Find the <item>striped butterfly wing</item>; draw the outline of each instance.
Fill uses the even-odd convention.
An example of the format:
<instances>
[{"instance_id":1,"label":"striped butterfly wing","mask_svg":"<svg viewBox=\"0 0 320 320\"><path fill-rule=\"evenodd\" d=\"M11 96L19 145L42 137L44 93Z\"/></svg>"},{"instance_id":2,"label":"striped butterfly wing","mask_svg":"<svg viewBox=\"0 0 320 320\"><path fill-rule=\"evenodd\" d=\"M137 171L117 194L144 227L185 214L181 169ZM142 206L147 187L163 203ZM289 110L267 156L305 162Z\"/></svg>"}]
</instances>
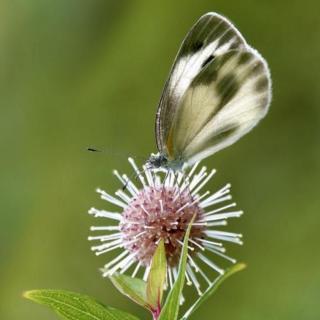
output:
<instances>
[{"instance_id":1,"label":"striped butterfly wing","mask_svg":"<svg viewBox=\"0 0 320 320\"><path fill-rule=\"evenodd\" d=\"M157 117L157 139L159 151L164 154L170 159L180 159L191 164L208 156L233 143L253 128L266 113L270 101L271 91L271 82L268 68L262 57L246 44L239 32L224 18L215 14L207 14L201 18L192 29L183 43L161 99ZM193 43L204 43L200 51L194 52L190 48L200 47ZM200 25L205 29L210 26L206 32L207 36L203 38ZM214 21L214 25L210 25L210 21Z\"/></svg>"},{"instance_id":2,"label":"striped butterfly wing","mask_svg":"<svg viewBox=\"0 0 320 320\"><path fill-rule=\"evenodd\" d=\"M245 49L247 45L244 39L237 29L225 18L215 13L207 13L198 20L189 32L183 42L180 48L165 86L159 105L156 118L156 137L158 150L170 159L175 159L176 156L173 149L172 131L177 125L177 121L181 112L180 108L187 107L181 103L186 93L189 89L191 84L202 70L203 70L217 57L231 50L238 50ZM192 108L199 107L194 105Z\"/></svg>"},{"instance_id":3,"label":"striped butterfly wing","mask_svg":"<svg viewBox=\"0 0 320 320\"><path fill-rule=\"evenodd\" d=\"M215 58L194 78L180 100L175 115L170 124L168 142L174 159L180 158L191 164L204 158L232 144L253 128L266 114L271 98L271 82L268 67L263 58L253 49L249 47L243 50L231 50Z\"/></svg>"}]
</instances>

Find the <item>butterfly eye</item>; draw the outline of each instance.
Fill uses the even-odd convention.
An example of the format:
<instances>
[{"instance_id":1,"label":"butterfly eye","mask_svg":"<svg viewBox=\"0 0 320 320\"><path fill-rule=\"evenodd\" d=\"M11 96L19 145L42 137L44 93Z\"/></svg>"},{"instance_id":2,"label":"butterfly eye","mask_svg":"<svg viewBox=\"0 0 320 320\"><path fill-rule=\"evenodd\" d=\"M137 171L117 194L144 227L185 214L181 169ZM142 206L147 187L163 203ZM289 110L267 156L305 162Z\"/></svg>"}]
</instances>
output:
<instances>
[{"instance_id":1,"label":"butterfly eye","mask_svg":"<svg viewBox=\"0 0 320 320\"><path fill-rule=\"evenodd\" d=\"M202 63L201 68L203 68L215 58L215 56L213 55L211 55Z\"/></svg>"}]
</instances>

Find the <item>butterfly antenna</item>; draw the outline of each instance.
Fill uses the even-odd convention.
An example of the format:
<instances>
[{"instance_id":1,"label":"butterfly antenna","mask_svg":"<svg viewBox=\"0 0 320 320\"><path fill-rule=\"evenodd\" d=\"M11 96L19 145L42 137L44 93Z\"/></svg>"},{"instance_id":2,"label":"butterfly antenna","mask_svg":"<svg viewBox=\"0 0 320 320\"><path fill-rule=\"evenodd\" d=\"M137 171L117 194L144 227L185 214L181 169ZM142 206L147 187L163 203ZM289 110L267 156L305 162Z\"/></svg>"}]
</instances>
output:
<instances>
[{"instance_id":1,"label":"butterfly antenna","mask_svg":"<svg viewBox=\"0 0 320 320\"><path fill-rule=\"evenodd\" d=\"M117 150L110 148L97 148L93 146L88 146L86 149L86 151L99 153L103 153L111 156L123 159L127 158L129 158L127 157L131 155L126 153L128 152L122 152L121 150ZM146 163L147 159L146 157L138 156L136 157L139 158L143 160L144 163L145 161Z\"/></svg>"},{"instance_id":2,"label":"butterfly antenna","mask_svg":"<svg viewBox=\"0 0 320 320\"><path fill-rule=\"evenodd\" d=\"M103 152L100 150L92 147L88 147L87 150L87 151L92 152Z\"/></svg>"}]
</instances>

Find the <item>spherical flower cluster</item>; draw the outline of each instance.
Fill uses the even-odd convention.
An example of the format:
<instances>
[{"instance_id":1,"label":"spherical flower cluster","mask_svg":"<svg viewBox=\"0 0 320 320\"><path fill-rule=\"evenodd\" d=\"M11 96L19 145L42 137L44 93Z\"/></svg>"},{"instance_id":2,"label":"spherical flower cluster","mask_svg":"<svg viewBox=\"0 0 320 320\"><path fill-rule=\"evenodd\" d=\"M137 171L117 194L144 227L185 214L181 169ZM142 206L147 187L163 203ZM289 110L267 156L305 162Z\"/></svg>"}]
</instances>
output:
<instances>
[{"instance_id":1,"label":"spherical flower cluster","mask_svg":"<svg viewBox=\"0 0 320 320\"><path fill-rule=\"evenodd\" d=\"M116 225L96 226L91 227L91 231L108 233L95 236L89 236L89 240L100 241L98 245L91 248L98 255L122 248L122 252L103 267L103 276L110 276L117 272L123 273L131 270L133 278L144 268L143 279L147 278L152 258L158 243L162 238L164 242L167 262L167 283L171 288L177 276L177 269L185 233L191 220L195 217L190 232L188 247L188 258L186 272L187 283L194 285L200 295L201 294L199 274L209 286L211 281L205 272L199 267L199 262L204 263L220 275L225 271L207 256L213 254L235 263L235 259L226 255L223 242L242 244L241 237L243 235L216 229L227 224L227 219L240 216L243 211L231 210L237 205L234 203L220 204L231 200L230 183L211 195L209 190L201 194L201 191L214 174L214 169L209 174L204 166L197 172L198 163L193 166L189 172L176 172L164 169L151 169L144 166L142 171L139 170L133 159L128 158L142 186L138 187L125 175L120 175L116 170L114 173L124 187L115 192L115 197L100 189L96 189L101 198L119 207L121 212L113 212L91 208L88 212L95 217L116 220Z\"/></svg>"}]
</instances>

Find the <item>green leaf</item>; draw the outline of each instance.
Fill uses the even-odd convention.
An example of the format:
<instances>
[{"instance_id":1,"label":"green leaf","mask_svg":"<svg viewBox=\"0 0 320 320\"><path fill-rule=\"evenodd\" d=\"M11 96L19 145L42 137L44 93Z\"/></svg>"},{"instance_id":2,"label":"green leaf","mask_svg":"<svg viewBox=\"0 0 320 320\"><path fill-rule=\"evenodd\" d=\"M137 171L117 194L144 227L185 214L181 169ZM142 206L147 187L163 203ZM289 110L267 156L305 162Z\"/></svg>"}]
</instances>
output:
<instances>
[{"instance_id":1,"label":"green leaf","mask_svg":"<svg viewBox=\"0 0 320 320\"><path fill-rule=\"evenodd\" d=\"M32 290L24 293L24 297L40 304L48 306L64 319L73 320L139 320L136 317L120 310L111 307L105 306L92 298L91 297L63 290Z\"/></svg>"},{"instance_id":2,"label":"green leaf","mask_svg":"<svg viewBox=\"0 0 320 320\"><path fill-rule=\"evenodd\" d=\"M153 310L159 310L163 294L164 285L166 277L167 266L166 261L165 248L163 239L161 239L155 252L152 261L147 283L147 289L146 293L148 302Z\"/></svg>"},{"instance_id":3,"label":"green leaf","mask_svg":"<svg viewBox=\"0 0 320 320\"><path fill-rule=\"evenodd\" d=\"M143 280L122 274L116 274L112 276L111 275L110 279L114 285L120 292L128 297L136 303L149 310L150 310L147 299L146 295L146 291L147 283Z\"/></svg>"},{"instance_id":4,"label":"green leaf","mask_svg":"<svg viewBox=\"0 0 320 320\"><path fill-rule=\"evenodd\" d=\"M185 272L187 259L188 249L188 244L190 231L194 220L194 216L190 222L187 230L185 236L182 250L179 265L178 276L176 281L172 289L169 293L164 306L160 314L159 320L177 320L178 316L180 304L180 299L182 292L185 280Z\"/></svg>"},{"instance_id":5,"label":"green leaf","mask_svg":"<svg viewBox=\"0 0 320 320\"><path fill-rule=\"evenodd\" d=\"M201 304L205 301L216 291L223 281L224 281L229 277L235 273L241 271L247 266L243 263L239 263L226 270L226 272L215 279L215 280L207 289L203 294L203 295L199 297L197 301L188 310L181 319L182 320L188 319L191 314L196 310L198 309Z\"/></svg>"}]
</instances>

